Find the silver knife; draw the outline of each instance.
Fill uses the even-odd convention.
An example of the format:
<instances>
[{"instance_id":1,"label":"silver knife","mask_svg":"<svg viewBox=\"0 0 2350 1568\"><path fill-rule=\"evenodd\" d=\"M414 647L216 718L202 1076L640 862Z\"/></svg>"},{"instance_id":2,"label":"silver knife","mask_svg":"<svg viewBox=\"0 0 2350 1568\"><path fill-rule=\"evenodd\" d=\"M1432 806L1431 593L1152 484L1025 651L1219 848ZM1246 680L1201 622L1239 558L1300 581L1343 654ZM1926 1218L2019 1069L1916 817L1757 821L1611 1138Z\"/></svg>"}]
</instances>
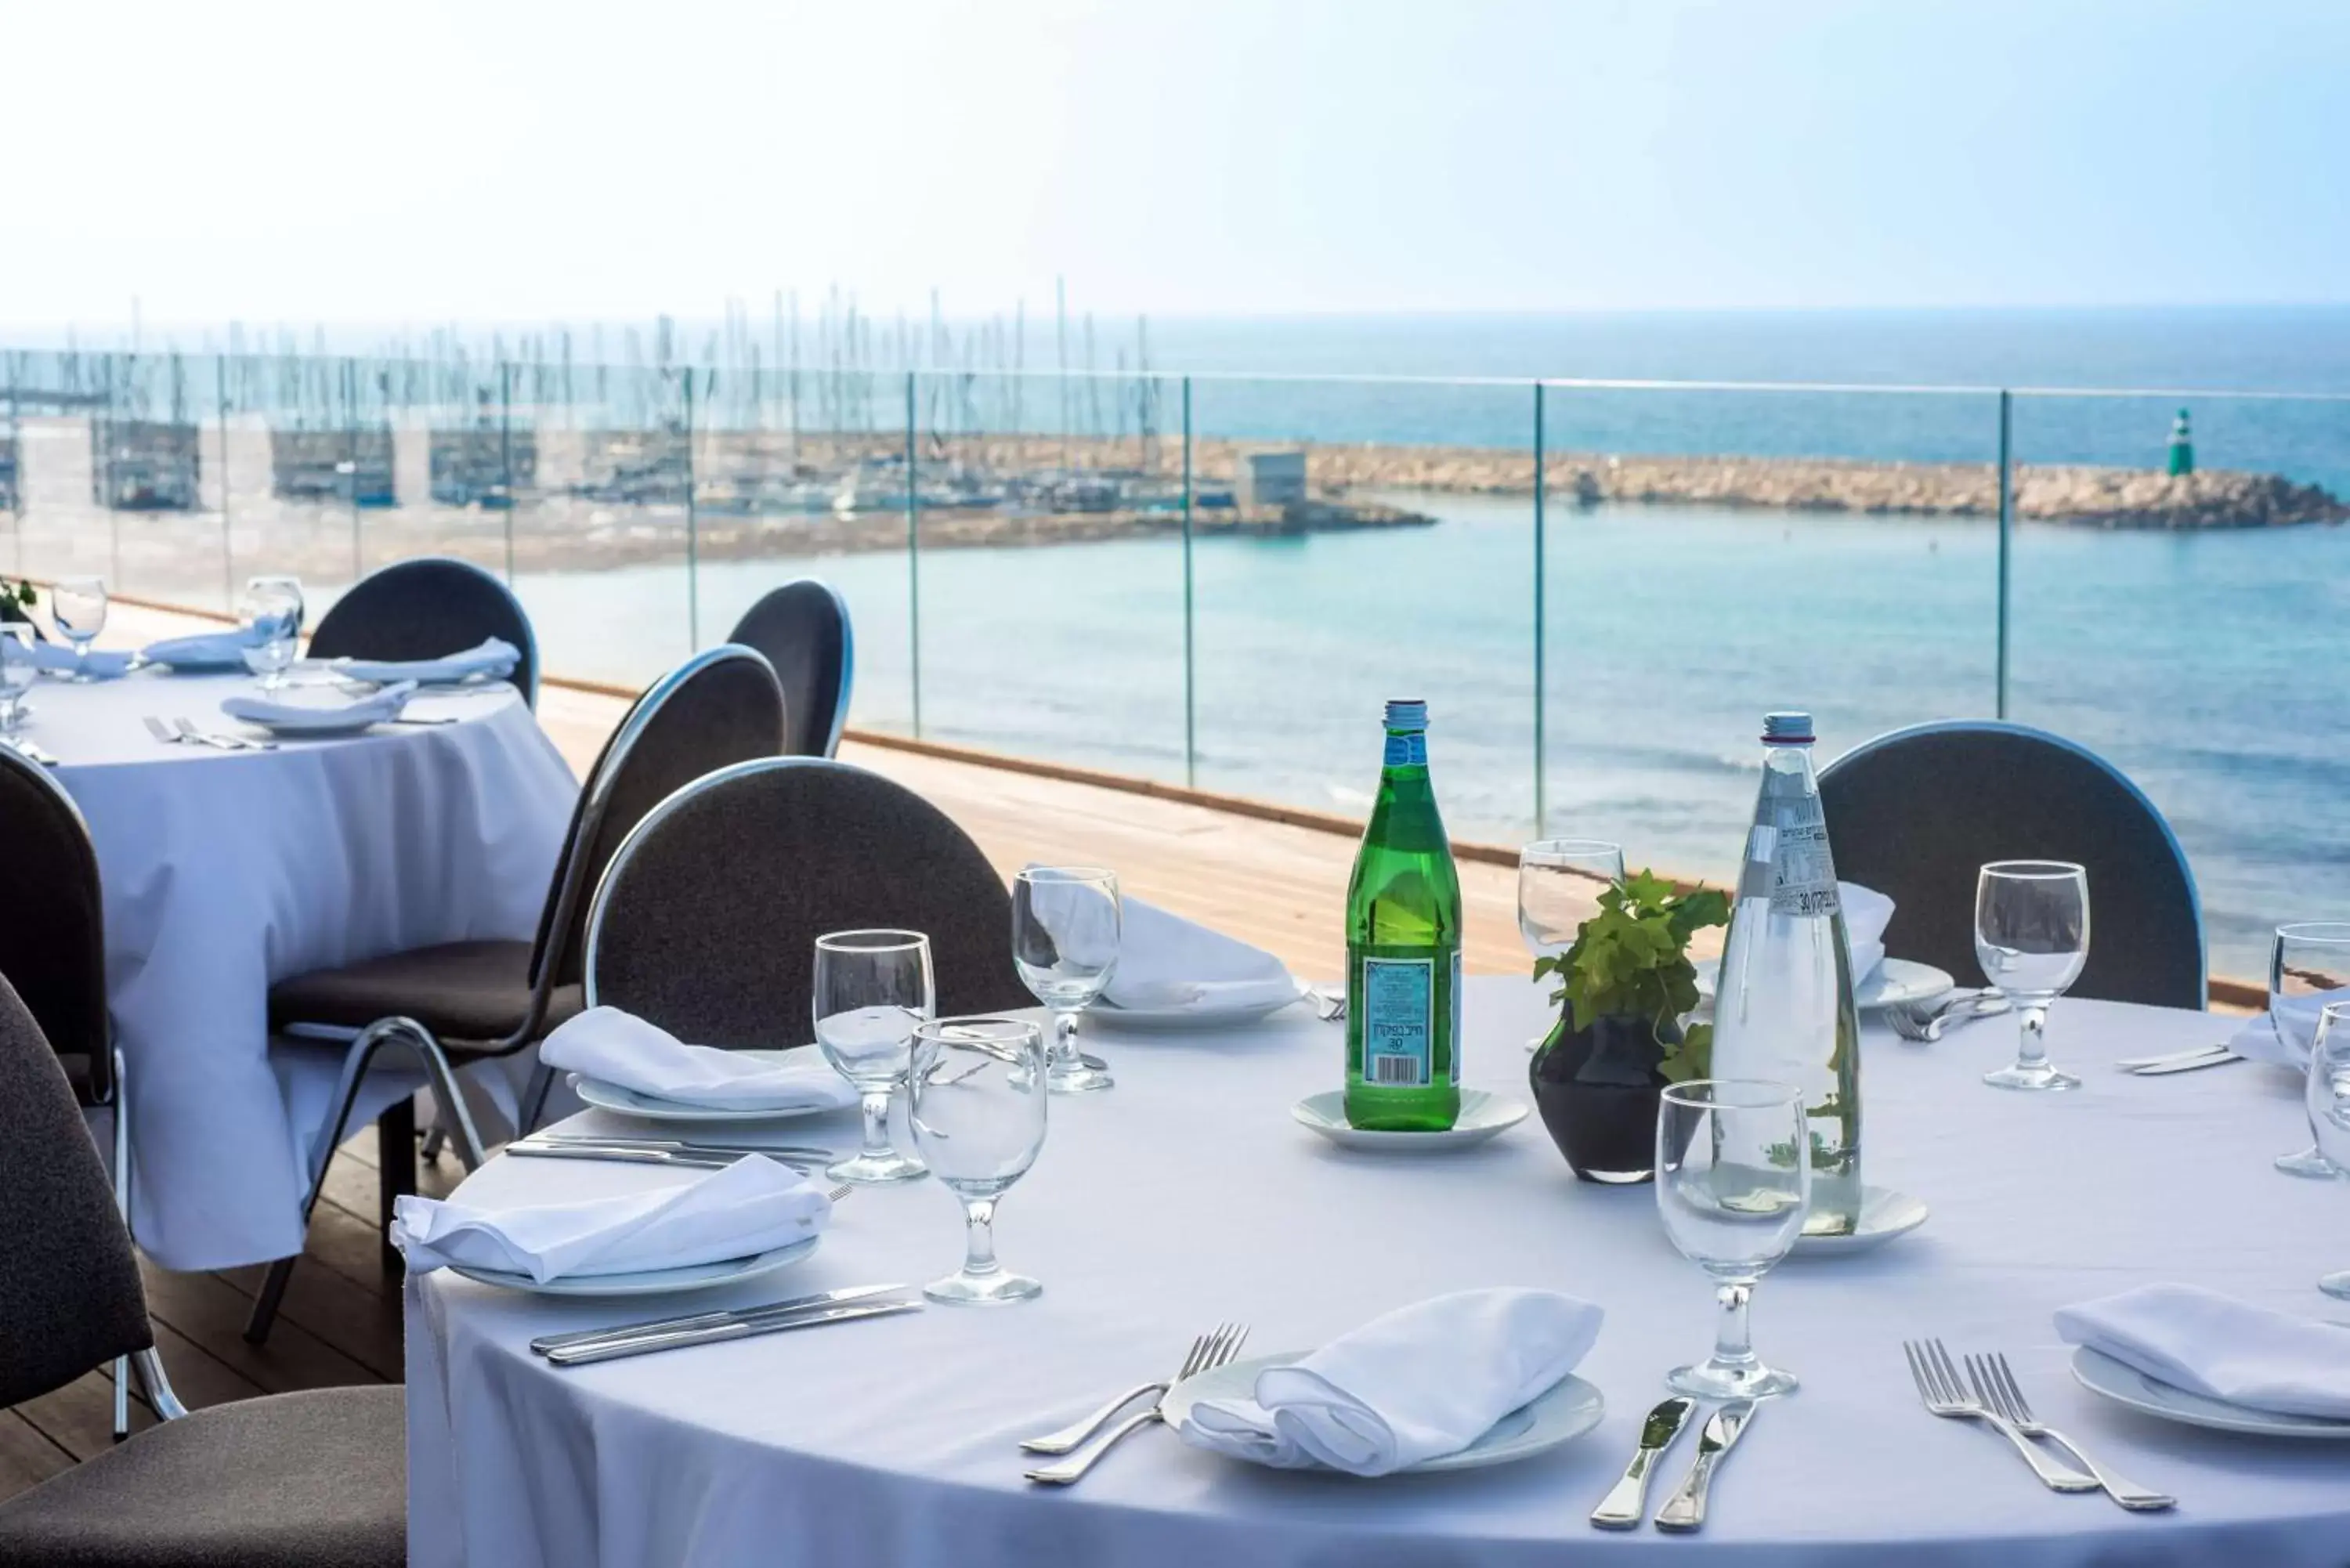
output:
<instances>
[{"instance_id":1,"label":"silver knife","mask_svg":"<svg viewBox=\"0 0 2350 1568\"><path fill-rule=\"evenodd\" d=\"M548 1363L557 1366L577 1366L700 1345L723 1342L823 1324L922 1310L920 1301L858 1302L823 1309L741 1319L723 1324L554 1350L546 1354Z\"/></svg>"},{"instance_id":2,"label":"silver knife","mask_svg":"<svg viewBox=\"0 0 2350 1568\"><path fill-rule=\"evenodd\" d=\"M1622 1476L1589 1518L1595 1527L1605 1529L1636 1529L1645 1516L1648 1480L1656 1463L1678 1438L1697 1407L1695 1399L1677 1396L1656 1406L1646 1418L1638 1450Z\"/></svg>"},{"instance_id":3,"label":"silver knife","mask_svg":"<svg viewBox=\"0 0 2350 1568\"><path fill-rule=\"evenodd\" d=\"M900 1283L885 1283L840 1289L783 1300L756 1306L692 1314L612 1327L546 1335L531 1340L529 1349L540 1355L610 1339L622 1339L714 1325L737 1319L817 1309L873 1297L911 1288Z\"/></svg>"},{"instance_id":4,"label":"silver knife","mask_svg":"<svg viewBox=\"0 0 2350 1568\"><path fill-rule=\"evenodd\" d=\"M815 1146L784 1145L763 1146L697 1141L622 1135L537 1132L527 1135L525 1140L535 1146L577 1145L585 1147L656 1148L691 1155L745 1155L754 1153L774 1157L796 1157L829 1160L839 1158L832 1149Z\"/></svg>"},{"instance_id":5,"label":"silver knife","mask_svg":"<svg viewBox=\"0 0 2350 1568\"><path fill-rule=\"evenodd\" d=\"M2153 1068L2164 1068L2175 1064L2230 1054L2230 1048L2225 1043L2215 1043L2179 1051L2150 1056L2118 1059L2113 1064L2118 1069L2134 1072Z\"/></svg>"},{"instance_id":6,"label":"silver knife","mask_svg":"<svg viewBox=\"0 0 2350 1568\"><path fill-rule=\"evenodd\" d=\"M580 1159L704 1169L723 1169L732 1166L736 1157L729 1155L689 1155L676 1150L577 1144L551 1145L517 1140L504 1146L504 1153L519 1157Z\"/></svg>"},{"instance_id":7,"label":"silver knife","mask_svg":"<svg viewBox=\"0 0 2350 1568\"><path fill-rule=\"evenodd\" d=\"M1659 1511L1654 1522L1659 1530L1679 1532L1694 1532L1703 1524L1709 1490L1715 1468L1739 1439L1755 1412L1754 1401L1738 1400L1721 1406L1708 1420L1701 1434L1700 1450L1682 1483Z\"/></svg>"},{"instance_id":8,"label":"silver knife","mask_svg":"<svg viewBox=\"0 0 2350 1568\"><path fill-rule=\"evenodd\" d=\"M2129 1070L2132 1075L2146 1076L2164 1075L2198 1070L2248 1059L2232 1052L2222 1050L2194 1056L2182 1057Z\"/></svg>"}]
</instances>

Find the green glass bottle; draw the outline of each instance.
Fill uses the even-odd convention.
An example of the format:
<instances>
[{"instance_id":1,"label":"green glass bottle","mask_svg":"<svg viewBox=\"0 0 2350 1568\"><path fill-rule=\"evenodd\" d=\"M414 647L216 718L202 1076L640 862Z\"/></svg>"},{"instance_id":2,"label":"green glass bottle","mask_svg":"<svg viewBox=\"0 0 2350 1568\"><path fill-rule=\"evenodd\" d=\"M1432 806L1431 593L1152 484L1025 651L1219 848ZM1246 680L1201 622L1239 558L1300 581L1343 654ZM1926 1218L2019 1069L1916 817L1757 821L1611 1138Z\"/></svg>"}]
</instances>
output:
<instances>
[{"instance_id":1,"label":"green glass bottle","mask_svg":"<svg viewBox=\"0 0 2350 1568\"><path fill-rule=\"evenodd\" d=\"M1458 876L1433 793L1426 757L1426 702L1414 700L1387 703L1384 762L1378 795L1351 876L1347 909L1347 974L1346 1114L1351 1127L1378 1130L1445 1130L1459 1115L1461 921Z\"/></svg>"}]
</instances>

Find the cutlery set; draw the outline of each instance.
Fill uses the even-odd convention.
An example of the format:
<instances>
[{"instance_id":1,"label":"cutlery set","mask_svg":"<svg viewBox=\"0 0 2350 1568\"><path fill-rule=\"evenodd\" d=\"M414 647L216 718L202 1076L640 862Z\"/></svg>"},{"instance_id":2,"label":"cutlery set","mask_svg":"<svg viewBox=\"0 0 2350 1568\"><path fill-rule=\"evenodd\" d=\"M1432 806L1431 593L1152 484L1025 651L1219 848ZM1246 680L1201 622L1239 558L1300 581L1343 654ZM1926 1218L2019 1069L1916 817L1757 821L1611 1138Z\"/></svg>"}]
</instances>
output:
<instances>
[{"instance_id":1,"label":"cutlery set","mask_svg":"<svg viewBox=\"0 0 2350 1568\"><path fill-rule=\"evenodd\" d=\"M2135 1511L2160 1511L2175 1506L2175 1498L2137 1486L2096 1465L2072 1439L2035 1420L2003 1355L1967 1355L1963 1377L1956 1361L1939 1339L1904 1342L1903 1350L1925 1408L1939 1417L1978 1421L1991 1427L2012 1443L2042 1482L2052 1490L2069 1493L2103 1491L2121 1507ZM2057 1462L2037 1445L2038 1438L2054 1442L2090 1473Z\"/></svg>"},{"instance_id":2,"label":"cutlery set","mask_svg":"<svg viewBox=\"0 0 2350 1568\"><path fill-rule=\"evenodd\" d=\"M1647 1417L1638 1449L1621 1478L1589 1517L1593 1527L1613 1530L1636 1529L1645 1517L1648 1484L1655 1468L1691 1420L1699 1406L1695 1399L1676 1396L1657 1405ZM1691 1532L1702 1527L1713 1472L1742 1435L1756 1411L1755 1401L1741 1400L1722 1404L1708 1417L1700 1434L1699 1450L1683 1480L1654 1516L1655 1528L1670 1532Z\"/></svg>"},{"instance_id":3,"label":"cutlery set","mask_svg":"<svg viewBox=\"0 0 2350 1568\"><path fill-rule=\"evenodd\" d=\"M1178 1373L1169 1380L1144 1384L1128 1390L1074 1425L1019 1443L1023 1451L1047 1456L1073 1455L1063 1462L1024 1471L1028 1481L1047 1485L1070 1485L1083 1477L1119 1441L1140 1428L1163 1421L1164 1399L1172 1385L1235 1361L1250 1333L1248 1325L1228 1322L1195 1338ZM1148 1396L1151 1402L1111 1428L1088 1449L1083 1446L1123 1410Z\"/></svg>"},{"instance_id":4,"label":"cutlery set","mask_svg":"<svg viewBox=\"0 0 2350 1568\"><path fill-rule=\"evenodd\" d=\"M832 1150L812 1146L760 1146L700 1142L612 1135L569 1135L541 1132L507 1143L503 1152L524 1158L565 1158L703 1169L720 1169L748 1155L759 1155L801 1171L818 1168L840 1158Z\"/></svg>"},{"instance_id":5,"label":"cutlery set","mask_svg":"<svg viewBox=\"0 0 2350 1568\"><path fill-rule=\"evenodd\" d=\"M2006 997L1994 990L1985 988L1952 992L1933 1002L1886 1008L1887 1023L1900 1038L1919 1044L1938 1042L1949 1029L2009 1012L2012 1004Z\"/></svg>"},{"instance_id":6,"label":"cutlery set","mask_svg":"<svg viewBox=\"0 0 2350 1568\"><path fill-rule=\"evenodd\" d=\"M2147 1076L2166 1075L2246 1060L2223 1044L2198 1047L2167 1054L2120 1060L2114 1064L2116 1067L2134 1075Z\"/></svg>"},{"instance_id":7,"label":"cutlery set","mask_svg":"<svg viewBox=\"0 0 2350 1568\"><path fill-rule=\"evenodd\" d=\"M847 1288L784 1300L755 1307L688 1314L603 1329L546 1335L530 1341L530 1349L556 1366L580 1366L669 1350L921 1310L923 1302L899 1293L913 1291L909 1284L889 1283ZM848 1190L837 1188L832 1195L836 1202Z\"/></svg>"},{"instance_id":8,"label":"cutlery set","mask_svg":"<svg viewBox=\"0 0 2350 1568\"><path fill-rule=\"evenodd\" d=\"M9 745L29 760L41 766L53 768L59 765L59 758L32 742L20 737L0 737L0 742Z\"/></svg>"},{"instance_id":9,"label":"cutlery set","mask_svg":"<svg viewBox=\"0 0 2350 1568\"><path fill-rule=\"evenodd\" d=\"M155 739L165 743L200 744L228 751L272 751L277 749L276 742L250 738L231 732L203 730L188 718L167 720L152 714L143 717L145 726Z\"/></svg>"}]
</instances>

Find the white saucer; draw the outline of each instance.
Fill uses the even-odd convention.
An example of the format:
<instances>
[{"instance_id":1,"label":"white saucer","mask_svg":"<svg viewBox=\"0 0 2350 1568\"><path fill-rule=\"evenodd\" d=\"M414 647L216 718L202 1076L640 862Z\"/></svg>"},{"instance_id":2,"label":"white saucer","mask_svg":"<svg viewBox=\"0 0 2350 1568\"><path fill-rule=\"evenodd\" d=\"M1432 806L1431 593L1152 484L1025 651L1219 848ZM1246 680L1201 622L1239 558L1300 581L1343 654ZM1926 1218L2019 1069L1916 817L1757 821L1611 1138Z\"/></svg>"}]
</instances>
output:
<instances>
[{"instance_id":1,"label":"white saucer","mask_svg":"<svg viewBox=\"0 0 2350 1568\"><path fill-rule=\"evenodd\" d=\"M853 1099L839 1106L815 1106L778 1108L723 1107L692 1105L650 1096L580 1074L571 1074L568 1080L581 1100L591 1106L649 1121L684 1123L761 1123L826 1114L856 1107ZM743 1050L740 1055L779 1062L793 1058L791 1053L776 1050Z\"/></svg>"},{"instance_id":2,"label":"white saucer","mask_svg":"<svg viewBox=\"0 0 2350 1568\"><path fill-rule=\"evenodd\" d=\"M1466 1449L1421 1461L1391 1473L1405 1474L1477 1469L1515 1461L1549 1450L1586 1433L1598 1425L1606 1413L1601 1391L1586 1381L1570 1374L1530 1404L1505 1416ZM1175 1384L1161 1400L1161 1412L1168 1425L1178 1428L1193 1405L1201 1399L1252 1396L1257 1374L1263 1369L1299 1362L1306 1353L1292 1352L1243 1360Z\"/></svg>"},{"instance_id":3,"label":"white saucer","mask_svg":"<svg viewBox=\"0 0 2350 1568\"><path fill-rule=\"evenodd\" d=\"M2257 1410L2223 1402L2154 1379L2120 1361L2086 1346L2078 1346L2070 1365L2076 1380L2092 1391L2148 1415L2189 1425L2238 1433L2308 1439L2350 1440L2350 1421Z\"/></svg>"},{"instance_id":4,"label":"white saucer","mask_svg":"<svg viewBox=\"0 0 2350 1568\"><path fill-rule=\"evenodd\" d=\"M1937 967L1912 961L1887 958L1878 968L1855 986L1856 1008L1864 1012L1929 1002L1954 989L1953 977ZM1719 959L1703 959L1693 961L1700 998L1710 1002L1714 993Z\"/></svg>"},{"instance_id":5,"label":"white saucer","mask_svg":"<svg viewBox=\"0 0 2350 1568\"><path fill-rule=\"evenodd\" d=\"M685 1267L627 1273L562 1277L542 1283L523 1273L451 1264L452 1272L483 1283L537 1294L581 1297L613 1297L662 1294L712 1288L761 1276L801 1261L816 1250L822 1237L818 1234L759 1255Z\"/></svg>"},{"instance_id":6,"label":"white saucer","mask_svg":"<svg viewBox=\"0 0 2350 1568\"><path fill-rule=\"evenodd\" d=\"M1154 1033L1223 1031L1252 1024L1304 999L1302 995L1211 1011L1190 1008L1120 1008L1099 1002L1082 1014L1084 1026L1098 1026L1108 1032L1127 1031Z\"/></svg>"},{"instance_id":7,"label":"white saucer","mask_svg":"<svg viewBox=\"0 0 2350 1568\"><path fill-rule=\"evenodd\" d=\"M1885 1187L1864 1185L1862 1210L1856 1232L1848 1235L1801 1235L1793 1248L1797 1255L1846 1255L1872 1251L1923 1224L1930 1212L1921 1200Z\"/></svg>"},{"instance_id":8,"label":"white saucer","mask_svg":"<svg viewBox=\"0 0 2350 1568\"><path fill-rule=\"evenodd\" d=\"M1307 1096L1292 1106L1292 1116L1298 1123L1344 1147L1385 1152L1452 1150L1485 1142L1516 1125L1529 1114L1524 1102L1481 1090L1461 1089L1459 1116L1453 1127L1443 1131L1396 1131L1356 1129L1347 1123L1344 1112L1344 1090L1332 1090Z\"/></svg>"}]
</instances>

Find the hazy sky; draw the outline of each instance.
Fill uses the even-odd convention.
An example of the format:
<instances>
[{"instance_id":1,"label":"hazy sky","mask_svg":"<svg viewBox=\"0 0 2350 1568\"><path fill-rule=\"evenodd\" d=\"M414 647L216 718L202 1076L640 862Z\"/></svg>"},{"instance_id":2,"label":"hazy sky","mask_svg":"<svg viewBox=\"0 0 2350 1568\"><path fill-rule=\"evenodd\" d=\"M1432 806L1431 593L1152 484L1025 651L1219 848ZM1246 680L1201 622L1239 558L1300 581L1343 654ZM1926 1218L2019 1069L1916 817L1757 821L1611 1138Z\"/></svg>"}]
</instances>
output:
<instances>
[{"instance_id":1,"label":"hazy sky","mask_svg":"<svg viewBox=\"0 0 2350 1568\"><path fill-rule=\"evenodd\" d=\"M921 306L936 285L951 314L1048 306L1056 272L1086 307L1152 313L2350 301L2350 4L2341 0L1556 0L1553 1L1059 0L642 3L0 0L0 85L12 152L0 191L0 323L119 329L140 296L149 323L488 321L715 314L724 297L841 284L876 311Z\"/></svg>"}]
</instances>

